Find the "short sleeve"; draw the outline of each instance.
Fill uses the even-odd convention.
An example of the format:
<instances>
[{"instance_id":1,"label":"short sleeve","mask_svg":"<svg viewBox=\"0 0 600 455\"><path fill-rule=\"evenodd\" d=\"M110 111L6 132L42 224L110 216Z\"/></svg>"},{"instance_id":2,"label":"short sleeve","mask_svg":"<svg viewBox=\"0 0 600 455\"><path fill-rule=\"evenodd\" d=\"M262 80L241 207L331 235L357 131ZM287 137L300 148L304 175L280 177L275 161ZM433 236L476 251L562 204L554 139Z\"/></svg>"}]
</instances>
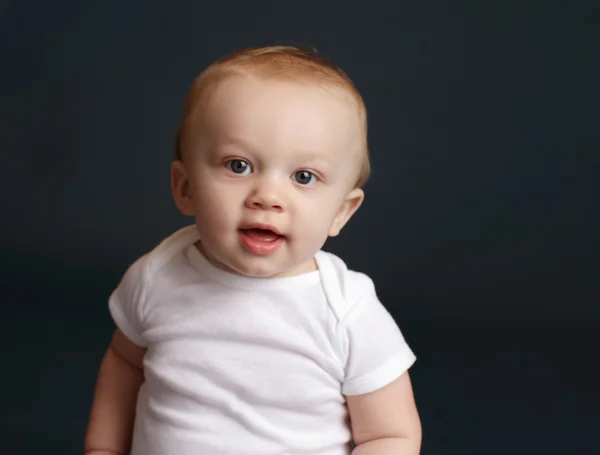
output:
<instances>
[{"instance_id":1,"label":"short sleeve","mask_svg":"<svg viewBox=\"0 0 600 455\"><path fill-rule=\"evenodd\" d=\"M399 377L411 367L415 361L416 357L406 342L396 322L377 297L373 283L368 277L362 274L360 296L343 321L348 343L348 356L346 368L346 375L342 388L343 395L357 395L371 392L387 385Z\"/></svg>"},{"instance_id":2,"label":"short sleeve","mask_svg":"<svg viewBox=\"0 0 600 455\"><path fill-rule=\"evenodd\" d=\"M143 305L147 280L148 256L142 256L129 267L118 285L109 298L109 311L117 327L135 344L142 347L147 347L143 337L142 314Z\"/></svg>"}]
</instances>

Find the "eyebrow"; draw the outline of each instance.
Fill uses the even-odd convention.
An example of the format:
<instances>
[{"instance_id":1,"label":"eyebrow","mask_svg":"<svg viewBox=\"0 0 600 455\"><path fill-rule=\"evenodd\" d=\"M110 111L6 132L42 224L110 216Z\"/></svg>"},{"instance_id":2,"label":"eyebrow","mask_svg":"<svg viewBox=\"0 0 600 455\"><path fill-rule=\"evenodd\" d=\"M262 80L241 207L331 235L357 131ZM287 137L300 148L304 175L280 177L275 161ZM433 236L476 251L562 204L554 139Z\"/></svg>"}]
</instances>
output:
<instances>
[{"instance_id":1,"label":"eyebrow","mask_svg":"<svg viewBox=\"0 0 600 455\"><path fill-rule=\"evenodd\" d=\"M252 155L256 155L256 149L249 144L239 139L218 134L212 137L209 144L208 149L209 154L214 156L223 154L223 149L225 148L232 147L236 149L239 149L241 153L248 153Z\"/></svg>"},{"instance_id":2,"label":"eyebrow","mask_svg":"<svg viewBox=\"0 0 600 455\"><path fill-rule=\"evenodd\" d=\"M297 150L296 152L297 160L300 162L310 163L314 163L325 168L326 170L330 171L333 164L330 159L325 158L322 153L311 151L307 151Z\"/></svg>"},{"instance_id":3,"label":"eyebrow","mask_svg":"<svg viewBox=\"0 0 600 455\"><path fill-rule=\"evenodd\" d=\"M234 137L230 137L219 135L212 141L214 146L230 146L232 145L244 149L248 149L251 151L255 148L253 147L242 140Z\"/></svg>"},{"instance_id":4,"label":"eyebrow","mask_svg":"<svg viewBox=\"0 0 600 455\"><path fill-rule=\"evenodd\" d=\"M329 170L332 166L331 161L323 157L323 152L311 150L294 149L293 152L298 161L303 162L315 162ZM228 136L223 136L214 141L214 145L219 147L226 146L231 146L238 147L253 154L258 154L258 148L240 138Z\"/></svg>"}]
</instances>

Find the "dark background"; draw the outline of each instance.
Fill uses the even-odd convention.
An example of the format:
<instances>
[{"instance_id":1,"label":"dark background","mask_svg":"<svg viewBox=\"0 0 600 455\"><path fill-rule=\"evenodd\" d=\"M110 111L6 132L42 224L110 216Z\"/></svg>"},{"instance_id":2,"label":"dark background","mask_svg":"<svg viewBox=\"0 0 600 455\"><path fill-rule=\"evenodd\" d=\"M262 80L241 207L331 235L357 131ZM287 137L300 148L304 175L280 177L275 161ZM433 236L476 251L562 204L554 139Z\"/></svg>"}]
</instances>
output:
<instances>
[{"instance_id":1,"label":"dark background","mask_svg":"<svg viewBox=\"0 0 600 455\"><path fill-rule=\"evenodd\" d=\"M598 178L598 2L544 1L305 2L97 1L5 1L0 1L0 231L2 300L0 314L0 452L15 454L80 454L96 372L112 328L105 301L129 264L187 221L177 213L170 197L168 175L173 138L185 94L194 77L214 59L240 47L288 42L313 45L349 72L363 94L369 111L373 172L365 204L340 238L325 245L352 266L372 276L384 301L419 358L411 372L424 429L423 454L600 454L597 335L600 321Z\"/></svg>"}]
</instances>

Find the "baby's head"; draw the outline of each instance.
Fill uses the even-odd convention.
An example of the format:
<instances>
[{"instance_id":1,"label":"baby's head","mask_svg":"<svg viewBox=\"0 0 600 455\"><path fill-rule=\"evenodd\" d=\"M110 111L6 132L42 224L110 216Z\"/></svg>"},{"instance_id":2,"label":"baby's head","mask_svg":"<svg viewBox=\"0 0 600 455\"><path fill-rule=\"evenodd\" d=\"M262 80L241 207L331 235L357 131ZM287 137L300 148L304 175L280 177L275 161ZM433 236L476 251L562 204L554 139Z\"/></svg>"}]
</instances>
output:
<instances>
[{"instance_id":1,"label":"baby's head","mask_svg":"<svg viewBox=\"0 0 600 455\"><path fill-rule=\"evenodd\" d=\"M323 245L328 237L337 235L362 203L364 196L361 188L368 178L370 170L367 143L366 109L360 95L348 77L339 69L315 54L292 47L278 46L241 51L214 63L196 79L188 94L176 143L176 156L171 169L172 190L175 201L182 213L194 217L201 237L199 247L212 264L232 272L251 277L276 277L300 274L315 269L314 255Z\"/></svg>"}]
</instances>

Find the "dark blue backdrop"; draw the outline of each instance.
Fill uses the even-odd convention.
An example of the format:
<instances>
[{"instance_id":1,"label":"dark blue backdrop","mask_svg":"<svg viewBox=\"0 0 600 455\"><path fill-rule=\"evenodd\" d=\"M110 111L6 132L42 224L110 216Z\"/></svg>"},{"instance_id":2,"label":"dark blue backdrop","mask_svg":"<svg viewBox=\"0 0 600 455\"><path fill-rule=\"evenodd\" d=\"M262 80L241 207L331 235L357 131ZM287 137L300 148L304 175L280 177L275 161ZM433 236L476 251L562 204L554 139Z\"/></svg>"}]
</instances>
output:
<instances>
[{"instance_id":1,"label":"dark blue backdrop","mask_svg":"<svg viewBox=\"0 0 600 455\"><path fill-rule=\"evenodd\" d=\"M569 454L598 452L598 410L592 401L599 378L593 370L598 357L594 334L600 320L598 178L597 54L599 17L596 2L471 1L455 2L221 2L11 1L0 1L0 195L0 242L2 258L0 449L10 454L80 453L96 371L112 329L105 301L128 264L186 221L177 212L170 198L168 175L174 131L190 81L211 61L239 47L287 41L314 45L348 71L362 92L368 107L374 172L363 208L341 236L325 246L375 279L381 298L398 321L419 358L412 372L424 429L423 454Z\"/></svg>"}]
</instances>

